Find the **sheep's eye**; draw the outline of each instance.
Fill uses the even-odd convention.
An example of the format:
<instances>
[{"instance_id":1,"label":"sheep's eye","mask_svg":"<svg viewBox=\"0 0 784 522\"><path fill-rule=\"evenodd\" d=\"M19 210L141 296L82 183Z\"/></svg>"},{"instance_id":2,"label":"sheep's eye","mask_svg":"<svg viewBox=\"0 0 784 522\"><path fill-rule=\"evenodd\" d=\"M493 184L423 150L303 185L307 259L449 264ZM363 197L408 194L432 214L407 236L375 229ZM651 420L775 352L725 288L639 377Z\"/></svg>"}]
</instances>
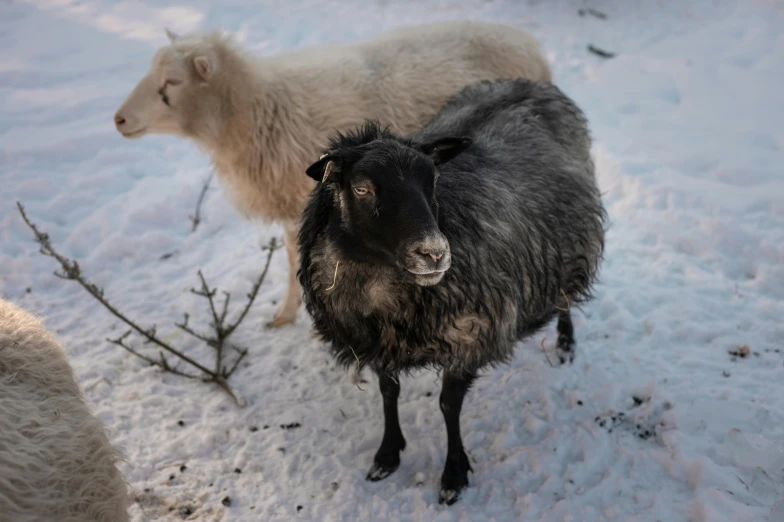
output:
<instances>
[{"instance_id":1,"label":"sheep's eye","mask_svg":"<svg viewBox=\"0 0 784 522\"><path fill-rule=\"evenodd\" d=\"M356 195L360 196L364 196L368 193L368 189L363 187L354 187L353 189Z\"/></svg>"},{"instance_id":2,"label":"sheep's eye","mask_svg":"<svg viewBox=\"0 0 784 522\"><path fill-rule=\"evenodd\" d=\"M166 87L169 85L177 85L181 83L179 80L166 80L163 85L158 91L159 95L160 95L163 102L168 106L170 106L170 102L167 94L166 93Z\"/></svg>"},{"instance_id":3,"label":"sheep's eye","mask_svg":"<svg viewBox=\"0 0 784 522\"><path fill-rule=\"evenodd\" d=\"M170 106L169 98L168 97L165 91L165 84L164 86L160 88L158 92L164 104L168 106Z\"/></svg>"}]
</instances>

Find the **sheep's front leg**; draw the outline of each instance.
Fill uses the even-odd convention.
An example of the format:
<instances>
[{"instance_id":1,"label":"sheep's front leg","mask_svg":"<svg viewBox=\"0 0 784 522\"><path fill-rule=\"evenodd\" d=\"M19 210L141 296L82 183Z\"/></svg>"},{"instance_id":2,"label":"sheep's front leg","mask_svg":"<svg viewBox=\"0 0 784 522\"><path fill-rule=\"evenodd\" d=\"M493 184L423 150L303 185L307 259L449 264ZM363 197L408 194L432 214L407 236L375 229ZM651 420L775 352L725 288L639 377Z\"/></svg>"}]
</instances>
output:
<instances>
[{"instance_id":1,"label":"sheep's front leg","mask_svg":"<svg viewBox=\"0 0 784 522\"><path fill-rule=\"evenodd\" d=\"M395 377L382 373L378 374L380 391L382 396L385 422L384 434L381 445L374 458L374 463L366 477L370 481L378 481L387 477L399 467L400 461L400 452L406 448L406 442L399 424L398 411L398 399L400 391L400 387Z\"/></svg>"},{"instance_id":2,"label":"sheep's front leg","mask_svg":"<svg viewBox=\"0 0 784 522\"><path fill-rule=\"evenodd\" d=\"M556 351L561 364L569 364L573 362L575 355L575 348L574 331L570 311L560 311L558 317L557 327L558 337Z\"/></svg>"},{"instance_id":3,"label":"sheep's front leg","mask_svg":"<svg viewBox=\"0 0 784 522\"><path fill-rule=\"evenodd\" d=\"M302 294L300 285L297 279L297 271L299 267L299 261L297 243L298 226L295 224L286 224L284 227L284 241L288 259L288 284L285 297L278 309L272 321L266 324L268 327L273 328L294 322L296 318L297 312L302 302Z\"/></svg>"},{"instance_id":4,"label":"sheep's front leg","mask_svg":"<svg viewBox=\"0 0 784 522\"><path fill-rule=\"evenodd\" d=\"M459 418L464 398L475 378L475 374L455 373L445 371L440 399L440 407L445 420L447 433L448 445L445 467L442 475L439 499L439 504L453 505L459 498L460 493L468 484L468 472L473 471L463 447L460 431L460 425Z\"/></svg>"}]
</instances>

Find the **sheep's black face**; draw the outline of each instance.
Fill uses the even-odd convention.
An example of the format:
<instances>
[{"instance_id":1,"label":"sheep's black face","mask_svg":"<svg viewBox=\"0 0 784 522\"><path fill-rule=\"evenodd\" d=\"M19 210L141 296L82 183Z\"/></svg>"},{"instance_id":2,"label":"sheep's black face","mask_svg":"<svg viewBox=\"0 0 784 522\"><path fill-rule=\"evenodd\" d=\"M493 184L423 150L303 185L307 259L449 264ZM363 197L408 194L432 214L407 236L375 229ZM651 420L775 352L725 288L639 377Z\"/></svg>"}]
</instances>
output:
<instances>
[{"instance_id":1,"label":"sheep's black face","mask_svg":"<svg viewBox=\"0 0 784 522\"><path fill-rule=\"evenodd\" d=\"M335 149L308 170L308 174L326 184L334 196L334 221L340 224L329 231L344 256L358 261L396 267L406 273L419 285L427 286L439 283L451 264L450 244L438 228L438 206L436 198L437 164L450 159L471 144L468 140L451 138L432 144L413 146L388 137L357 146Z\"/></svg>"}]
</instances>

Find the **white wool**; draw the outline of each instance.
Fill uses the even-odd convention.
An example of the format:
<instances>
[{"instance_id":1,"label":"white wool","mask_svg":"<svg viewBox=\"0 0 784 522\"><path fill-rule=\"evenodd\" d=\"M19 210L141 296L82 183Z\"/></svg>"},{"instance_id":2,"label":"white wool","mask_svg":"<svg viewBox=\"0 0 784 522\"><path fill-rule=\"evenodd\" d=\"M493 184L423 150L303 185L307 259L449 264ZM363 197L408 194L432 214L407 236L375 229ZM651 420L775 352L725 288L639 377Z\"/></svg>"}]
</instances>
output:
<instances>
[{"instance_id":1,"label":"white wool","mask_svg":"<svg viewBox=\"0 0 784 522\"><path fill-rule=\"evenodd\" d=\"M85 403L64 352L37 318L14 304L0 299L0 522L123 522L128 520L127 507L128 503L126 482L116 466L121 457L108 439L101 421L92 415Z\"/></svg>"}]
</instances>

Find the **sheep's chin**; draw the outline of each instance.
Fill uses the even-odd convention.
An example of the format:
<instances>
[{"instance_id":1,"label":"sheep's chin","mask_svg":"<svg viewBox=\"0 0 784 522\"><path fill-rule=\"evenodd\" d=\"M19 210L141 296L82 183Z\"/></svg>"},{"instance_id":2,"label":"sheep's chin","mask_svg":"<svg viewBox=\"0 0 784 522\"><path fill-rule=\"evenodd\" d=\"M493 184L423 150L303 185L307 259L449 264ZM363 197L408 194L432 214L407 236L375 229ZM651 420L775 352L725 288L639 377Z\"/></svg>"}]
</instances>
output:
<instances>
[{"instance_id":1,"label":"sheep's chin","mask_svg":"<svg viewBox=\"0 0 784 522\"><path fill-rule=\"evenodd\" d=\"M146 134L147 134L147 128L143 128L132 132L124 133L121 132L122 136L127 139L136 139L140 138Z\"/></svg>"},{"instance_id":2,"label":"sheep's chin","mask_svg":"<svg viewBox=\"0 0 784 522\"><path fill-rule=\"evenodd\" d=\"M435 285L440 282L443 278L445 272L434 272L427 274L412 274L414 277L415 283L421 286L431 286Z\"/></svg>"}]
</instances>

